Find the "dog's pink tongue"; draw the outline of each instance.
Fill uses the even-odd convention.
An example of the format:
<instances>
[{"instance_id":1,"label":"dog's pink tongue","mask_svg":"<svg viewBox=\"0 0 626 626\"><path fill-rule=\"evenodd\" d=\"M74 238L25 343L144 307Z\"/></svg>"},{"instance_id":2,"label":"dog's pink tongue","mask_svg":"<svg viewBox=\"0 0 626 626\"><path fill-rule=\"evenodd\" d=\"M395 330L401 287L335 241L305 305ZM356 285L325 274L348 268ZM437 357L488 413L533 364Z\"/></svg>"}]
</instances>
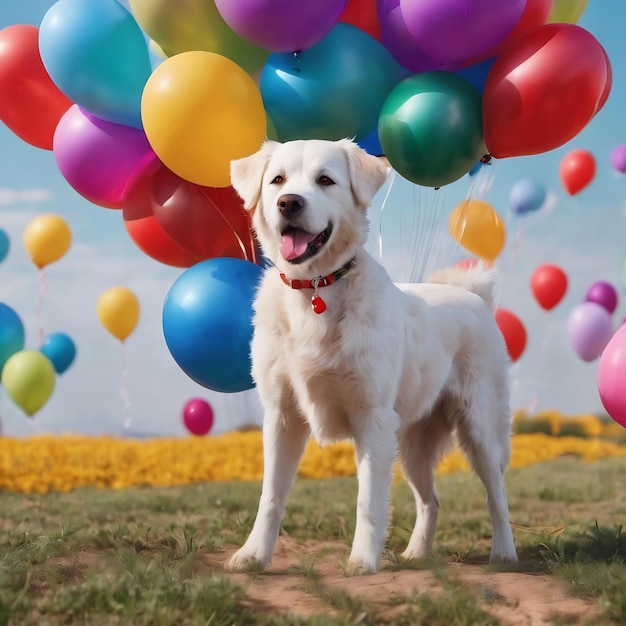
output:
<instances>
[{"instance_id":1,"label":"dog's pink tongue","mask_svg":"<svg viewBox=\"0 0 626 626\"><path fill-rule=\"evenodd\" d=\"M300 256L305 253L308 245L315 237L314 235L302 230L298 230L294 229L287 232L282 236L282 242L280 250L282 255L285 260L291 260Z\"/></svg>"}]
</instances>

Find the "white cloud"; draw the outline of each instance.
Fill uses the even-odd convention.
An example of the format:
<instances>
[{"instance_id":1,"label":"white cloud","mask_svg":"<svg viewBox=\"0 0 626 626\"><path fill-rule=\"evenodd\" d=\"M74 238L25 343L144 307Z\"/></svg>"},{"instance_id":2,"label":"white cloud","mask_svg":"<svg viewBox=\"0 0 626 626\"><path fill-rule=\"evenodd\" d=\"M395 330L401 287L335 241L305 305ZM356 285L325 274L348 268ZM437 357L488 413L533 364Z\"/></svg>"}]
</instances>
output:
<instances>
[{"instance_id":1,"label":"white cloud","mask_svg":"<svg viewBox=\"0 0 626 626\"><path fill-rule=\"evenodd\" d=\"M50 200L52 196L51 189L37 188L21 190L6 188L0 188L0 206L5 206L19 204L35 204L44 203Z\"/></svg>"}]
</instances>

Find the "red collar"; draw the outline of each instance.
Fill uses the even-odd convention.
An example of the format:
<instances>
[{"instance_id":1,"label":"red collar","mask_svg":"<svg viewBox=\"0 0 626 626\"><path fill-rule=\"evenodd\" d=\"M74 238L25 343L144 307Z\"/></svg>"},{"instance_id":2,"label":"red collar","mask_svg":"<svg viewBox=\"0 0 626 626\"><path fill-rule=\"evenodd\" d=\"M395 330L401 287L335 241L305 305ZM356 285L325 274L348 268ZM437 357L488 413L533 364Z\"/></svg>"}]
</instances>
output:
<instances>
[{"instance_id":1,"label":"red collar","mask_svg":"<svg viewBox=\"0 0 626 626\"><path fill-rule=\"evenodd\" d=\"M317 291L318 287L328 286L334 283L345 275L354 265L354 259L352 259L338 270L326 276L317 276L311 279L289 279L282 273L279 274L284 284L294 289L313 289L314 291L311 301L313 311L317 314L323 313L326 309L326 302L318 295Z\"/></svg>"},{"instance_id":2,"label":"red collar","mask_svg":"<svg viewBox=\"0 0 626 626\"><path fill-rule=\"evenodd\" d=\"M316 290L319 287L324 287L333 284L347 273L354 265L354 259L353 258L338 270L326 276L317 276L311 279L288 279L284 273L280 273L280 277L284 284L294 289L312 289Z\"/></svg>"}]
</instances>

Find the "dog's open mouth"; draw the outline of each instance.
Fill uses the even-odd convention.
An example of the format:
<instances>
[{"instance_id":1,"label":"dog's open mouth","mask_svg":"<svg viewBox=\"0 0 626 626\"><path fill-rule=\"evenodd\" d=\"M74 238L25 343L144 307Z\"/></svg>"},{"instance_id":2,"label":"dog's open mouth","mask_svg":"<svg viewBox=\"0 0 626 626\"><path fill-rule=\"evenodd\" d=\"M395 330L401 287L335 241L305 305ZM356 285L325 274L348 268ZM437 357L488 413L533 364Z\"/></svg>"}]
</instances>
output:
<instances>
[{"instance_id":1,"label":"dog's open mouth","mask_svg":"<svg viewBox=\"0 0 626 626\"><path fill-rule=\"evenodd\" d=\"M294 227L289 227L282 232L282 241L280 249L283 258L293 264L298 264L313 257L328 241L332 232L332 224L329 224L326 229L316 235Z\"/></svg>"}]
</instances>

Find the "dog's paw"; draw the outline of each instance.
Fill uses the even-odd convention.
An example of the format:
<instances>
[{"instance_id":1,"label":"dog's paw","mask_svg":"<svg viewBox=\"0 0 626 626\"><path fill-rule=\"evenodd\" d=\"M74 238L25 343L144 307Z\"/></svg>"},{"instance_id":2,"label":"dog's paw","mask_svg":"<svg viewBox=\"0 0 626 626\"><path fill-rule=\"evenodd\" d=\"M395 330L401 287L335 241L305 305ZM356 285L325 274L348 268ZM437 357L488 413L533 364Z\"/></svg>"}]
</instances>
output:
<instances>
[{"instance_id":1,"label":"dog's paw","mask_svg":"<svg viewBox=\"0 0 626 626\"><path fill-rule=\"evenodd\" d=\"M225 566L225 570L232 572L247 572L262 571L266 566L268 562L263 562L253 554L240 548L228 561Z\"/></svg>"},{"instance_id":2,"label":"dog's paw","mask_svg":"<svg viewBox=\"0 0 626 626\"><path fill-rule=\"evenodd\" d=\"M422 545L416 548L408 547L405 551L401 553L400 558L405 561L424 560L431 556L432 552L427 546Z\"/></svg>"},{"instance_id":3,"label":"dog's paw","mask_svg":"<svg viewBox=\"0 0 626 626\"><path fill-rule=\"evenodd\" d=\"M351 556L345 567L344 572L347 576L358 576L367 575L375 573L379 570L379 564L377 559Z\"/></svg>"},{"instance_id":4,"label":"dog's paw","mask_svg":"<svg viewBox=\"0 0 626 626\"><path fill-rule=\"evenodd\" d=\"M518 559L517 555L515 551L511 552L492 552L489 560L490 564L513 564L518 563Z\"/></svg>"}]
</instances>

